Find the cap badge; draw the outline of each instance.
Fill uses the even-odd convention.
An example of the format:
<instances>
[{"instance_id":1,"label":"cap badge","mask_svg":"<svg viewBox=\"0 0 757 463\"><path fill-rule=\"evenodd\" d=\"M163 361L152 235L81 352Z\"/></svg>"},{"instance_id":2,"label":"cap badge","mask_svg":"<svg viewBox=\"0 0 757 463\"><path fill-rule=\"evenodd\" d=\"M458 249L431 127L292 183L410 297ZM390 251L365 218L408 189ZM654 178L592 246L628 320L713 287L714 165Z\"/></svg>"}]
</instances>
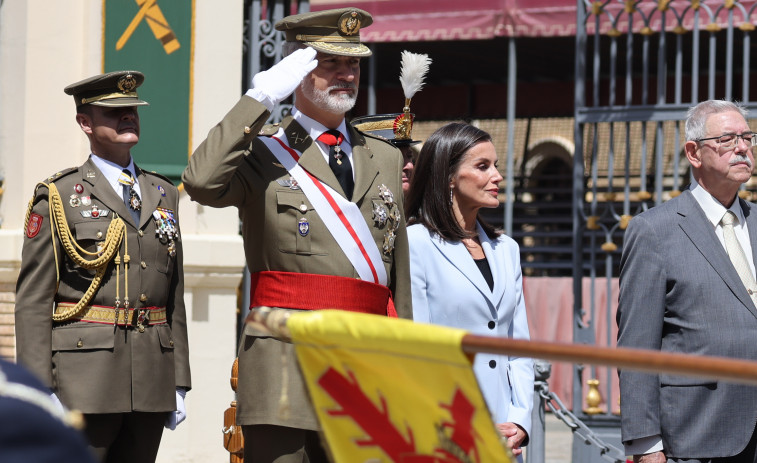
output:
<instances>
[{"instance_id":1,"label":"cap badge","mask_svg":"<svg viewBox=\"0 0 757 463\"><path fill-rule=\"evenodd\" d=\"M120 91L124 93L128 93L134 91L137 86L136 80L132 74L127 74L119 79L117 86Z\"/></svg>"},{"instance_id":2,"label":"cap badge","mask_svg":"<svg viewBox=\"0 0 757 463\"><path fill-rule=\"evenodd\" d=\"M411 134L413 123L413 119L411 113L402 113L394 120L393 125L393 130L396 140L408 140L411 138Z\"/></svg>"},{"instance_id":3,"label":"cap badge","mask_svg":"<svg viewBox=\"0 0 757 463\"><path fill-rule=\"evenodd\" d=\"M361 16L357 11L352 11L343 14L339 19L338 24L339 31L344 35L350 36L358 33L361 25Z\"/></svg>"}]
</instances>

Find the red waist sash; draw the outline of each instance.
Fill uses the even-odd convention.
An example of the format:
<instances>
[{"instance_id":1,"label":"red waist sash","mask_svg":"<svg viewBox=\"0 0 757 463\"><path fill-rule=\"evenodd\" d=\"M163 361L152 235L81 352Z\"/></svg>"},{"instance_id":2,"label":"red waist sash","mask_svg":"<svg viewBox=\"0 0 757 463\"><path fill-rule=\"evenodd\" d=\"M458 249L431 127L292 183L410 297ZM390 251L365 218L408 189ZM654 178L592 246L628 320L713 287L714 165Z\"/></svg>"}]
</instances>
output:
<instances>
[{"instance_id":1,"label":"red waist sash","mask_svg":"<svg viewBox=\"0 0 757 463\"><path fill-rule=\"evenodd\" d=\"M251 307L264 306L308 310L333 309L397 317L391 293L388 287L358 279L328 275L271 271L260 271L252 274L250 292Z\"/></svg>"}]
</instances>

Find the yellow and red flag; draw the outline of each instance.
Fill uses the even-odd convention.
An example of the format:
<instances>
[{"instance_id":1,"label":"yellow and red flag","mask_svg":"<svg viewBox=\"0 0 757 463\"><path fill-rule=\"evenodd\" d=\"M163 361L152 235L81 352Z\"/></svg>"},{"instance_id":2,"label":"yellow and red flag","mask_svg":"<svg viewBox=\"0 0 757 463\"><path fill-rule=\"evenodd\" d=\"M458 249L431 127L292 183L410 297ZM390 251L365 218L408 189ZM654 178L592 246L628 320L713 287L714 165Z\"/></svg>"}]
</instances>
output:
<instances>
[{"instance_id":1,"label":"yellow and red flag","mask_svg":"<svg viewBox=\"0 0 757 463\"><path fill-rule=\"evenodd\" d=\"M287 322L309 393L334 462L457 463L513 462L489 414L472 369L471 360L460 348L465 331L386 317L341 311L323 310L293 314Z\"/></svg>"}]
</instances>

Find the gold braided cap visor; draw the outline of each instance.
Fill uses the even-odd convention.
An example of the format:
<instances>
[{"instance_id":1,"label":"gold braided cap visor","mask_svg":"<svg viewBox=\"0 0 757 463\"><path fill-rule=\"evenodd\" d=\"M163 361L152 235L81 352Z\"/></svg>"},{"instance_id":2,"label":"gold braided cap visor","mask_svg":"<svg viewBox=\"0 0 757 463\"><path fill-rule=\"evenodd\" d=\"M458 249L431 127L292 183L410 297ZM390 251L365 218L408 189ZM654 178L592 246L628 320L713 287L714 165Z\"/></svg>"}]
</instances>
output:
<instances>
[{"instance_id":1,"label":"gold braided cap visor","mask_svg":"<svg viewBox=\"0 0 757 463\"><path fill-rule=\"evenodd\" d=\"M361 131L371 131L380 130L393 129L393 120L381 120L383 121L369 122L354 124L355 128Z\"/></svg>"},{"instance_id":2,"label":"gold braided cap visor","mask_svg":"<svg viewBox=\"0 0 757 463\"><path fill-rule=\"evenodd\" d=\"M302 43L321 52L334 55L360 57L368 57L372 55L372 51L366 46L361 43L359 37L355 36L347 37L336 34L330 35L304 34L298 34L293 31L287 31L287 41Z\"/></svg>"},{"instance_id":3,"label":"gold braided cap visor","mask_svg":"<svg viewBox=\"0 0 757 463\"><path fill-rule=\"evenodd\" d=\"M139 99L137 92L114 92L85 98L83 97L79 100L78 105L89 104L103 106L119 107L132 106L141 106L150 105L147 102Z\"/></svg>"},{"instance_id":4,"label":"gold braided cap visor","mask_svg":"<svg viewBox=\"0 0 757 463\"><path fill-rule=\"evenodd\" d=\"M360 131L389 141L397 146L405 146L420 143L420 140L412 140L412 125L414 117L413 113L397 113L393 114L384 114L364 116L354 118L351 122L354 128Z\"/></svg>"},{"instance_id":5,"label":"gold braided cap visor","mask_svg":"<svg viewBox=\"0 0 757 463\"><path fill-rule=\"evenodd\" d=\"M372 51L367 47L361 44L358 37L324 36L297 34L296 41L301 42L319 51L331 54L360 57L372 55Z\"/></svg>"},{"instance_id":6,"label":"gold braided cap visor","mask_svg":"<svg viewBox=\"0 0 757 463\"><path fill-rule=\"evenodd\" d=\"M353 44L338 44L330 42L303 42L304 44L321 52L334 55L358 57L368 57L372 55L372 51L367 47L361 43Z\"/></svg>"}]
</instances>

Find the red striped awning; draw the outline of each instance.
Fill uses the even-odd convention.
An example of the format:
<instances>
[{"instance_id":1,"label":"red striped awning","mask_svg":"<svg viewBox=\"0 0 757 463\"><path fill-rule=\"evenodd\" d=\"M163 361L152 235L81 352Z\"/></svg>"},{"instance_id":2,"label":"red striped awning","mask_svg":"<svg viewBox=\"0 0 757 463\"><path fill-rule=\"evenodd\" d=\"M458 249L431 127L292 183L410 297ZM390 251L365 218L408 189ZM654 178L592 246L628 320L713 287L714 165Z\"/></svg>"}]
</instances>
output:
<instances>
[{"instance_id":1,"label":"red striped awning","mask_svg":"<svg viewBox=\"0 0 757 463\"><path fill-rule=\"evenodd\" d=\"M575 34L576 8L575 0L381 0L310 0L311 11L354 6L370 12L374 19L373 25L361 31L361 41L372 42L432 41L457 40L483 40L497 37L518 36L570 36Z\"/></svg>"},{"instance_id":2,"label":"red striped awning","mask_svg":"<svg viewBox=\"0 0 757 463\"><path fill-rule=\"evenodd\" d=\"M310 0L310 11L348 7L358 7L371 13L375 21L371 26L361 31L361 39L368 43L385 42L470 40L484 40L499 37L568 37L576 34L577 0L343 0ZM621 0L584 1L587 9L587 32L591 35L598 26L601 34L626 33L630 25L634 32L659 31L665 15L666 30L673 32L689 32L695 25L695 11L690 0L643 0L634 2L630 14L633 20L629 21L628 3ZM714 31L727 26L730 13L734 26L750 31L757 23L756 0L700 0L697 4L699 8L698 28Z\"/></svg>"}]
</instances>

